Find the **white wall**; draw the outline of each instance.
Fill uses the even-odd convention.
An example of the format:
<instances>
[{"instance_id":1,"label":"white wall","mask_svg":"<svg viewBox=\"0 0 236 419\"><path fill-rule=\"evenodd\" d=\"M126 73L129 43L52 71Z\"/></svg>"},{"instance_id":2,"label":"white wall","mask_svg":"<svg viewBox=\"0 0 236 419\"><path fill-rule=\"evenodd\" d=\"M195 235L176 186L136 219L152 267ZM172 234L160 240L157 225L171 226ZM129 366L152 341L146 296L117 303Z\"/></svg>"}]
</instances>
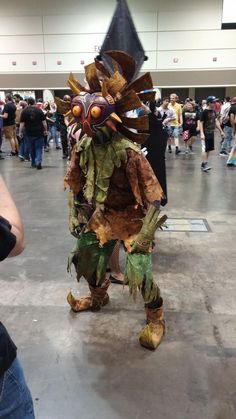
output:
<instances>
[{"instance_id":1,"label":"white wall","mask_svg":"<svg viewBox=\"0 0 236 419\"><path fill-rule=\"evenodd\" d=\"M83 65L92 61L103 41L116 5L116 0L49 0L11 0L7 2L0 0L0 73L43 73L76 71L83 72ZM144 65L143 69L155 72L161 71L206 70L236 69L236 30L221 31L222 11L222 0L200 0L196 1L182 0L127 0L142 43L149 59ZM16 65L11 64L15 61ZM33 65L34 60L37 64Z\"/></svg>"}]
</instances>

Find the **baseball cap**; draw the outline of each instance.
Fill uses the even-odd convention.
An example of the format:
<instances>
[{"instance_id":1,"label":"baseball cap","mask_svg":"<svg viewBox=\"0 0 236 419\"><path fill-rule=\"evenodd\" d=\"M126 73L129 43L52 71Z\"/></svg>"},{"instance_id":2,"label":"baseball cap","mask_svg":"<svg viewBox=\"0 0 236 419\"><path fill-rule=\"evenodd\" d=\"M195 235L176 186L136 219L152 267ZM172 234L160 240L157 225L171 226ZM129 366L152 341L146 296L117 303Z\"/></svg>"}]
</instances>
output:
<instances>
[{"instance_id":1,"label":"baseball cap","mask_svg":"<svg viewBox=\"0 0 236 419\"><path fill-rule=\"evenodd\" d=\"M234 96L231 100L232 105L233 104L236 104L236 96Z\"/></svg>"},{"instance_id":2,"label":"baseball cap","mask_svg":"<svg viewBox=\"0 0 236 419\"><path fill-rule=\"evenodd\" d=\"M206 98L206 102L209 103L213 103L217 101L217 98L214 96L209 96Z\"/></svg>"}]
</instances>

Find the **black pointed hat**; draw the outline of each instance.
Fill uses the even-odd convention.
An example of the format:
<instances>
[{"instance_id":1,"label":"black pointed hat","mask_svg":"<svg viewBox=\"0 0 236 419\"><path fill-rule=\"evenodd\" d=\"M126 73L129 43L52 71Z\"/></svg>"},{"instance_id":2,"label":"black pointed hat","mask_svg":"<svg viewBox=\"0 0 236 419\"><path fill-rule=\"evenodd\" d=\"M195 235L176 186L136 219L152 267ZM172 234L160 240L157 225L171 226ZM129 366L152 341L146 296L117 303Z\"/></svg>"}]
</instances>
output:
<instances>
[{"instance_id":1,"label":"black pointed hat","mask_svg":"<svg viewBox=\"0 0 236 419\"><path fill-rule=\"evenodd\" d=\"M127 4L125 0L117 0L117 6L114 14L109 28L107 34L103 43L100 51L100 55L103 61L106 66L111 72L114 70L113 65L112 58L106 55L106 51L112 50L116 50L123 51L127 53L134 58L136 66L132 79L135 79L143 64L143 63L147 58L139 38Z\"/></svg>"}]
</instances>

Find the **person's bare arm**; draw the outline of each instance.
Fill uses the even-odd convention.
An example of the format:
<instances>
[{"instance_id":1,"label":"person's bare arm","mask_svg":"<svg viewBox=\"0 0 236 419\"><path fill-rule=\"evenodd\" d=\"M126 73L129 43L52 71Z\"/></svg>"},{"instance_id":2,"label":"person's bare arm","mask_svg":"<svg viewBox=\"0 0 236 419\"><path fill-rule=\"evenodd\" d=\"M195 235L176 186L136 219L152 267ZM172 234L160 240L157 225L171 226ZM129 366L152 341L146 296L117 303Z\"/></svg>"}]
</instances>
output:
<instances>
[{"instance_id":1,"label":"person's bare arm","mask_svg":"<svg viewBox=\"0 0 236 419\"><path fill-rule=\"evenodd\" d=\"M201 121L199 122L200 136L202 140L205 140L205 138L203 126L203 121Z\"/></svg>"},{"instance_id":2,"label":"person's bare arm","mask_svg":"<svg viewBox=\"0 0 236 419\"><path fill-rule=\"evenodd\" d=\"M221 136L224 137L224 132L221 127L220 123L218 119L215 120L216 127L220 132Z\"/></svg>"},{"instance_id":3,"label":"person's bare arm","mask_svg":"<svg viewBox=\"0 0 236 419\"><path fill-rule=\"evenodd\" d=\"M19 133L19 137L22 138L24 133L25 123L24 122L20 122Z\"/></svg>"},{"instance_id":4,"label":"person's bare arm","mask_svg":"<svg viewBox=\"0 0 236 419\"><path fill-rule=\"evenodd\" d=\"M8 117L8 113L3 113L5 114L1 114L0 117L4 119L7 119Z\"/></svg>"},{"instance_id":5,"label":"person's bare arm","mask_svg":"<svg viewBox=\"0 0 236 419\"><path fill-rule=\"evenodd\" d=\"M15 256L21 253L24 249L25 244L24 239L24 230L20 214L19 213L8 189L1 175L0 178L0 215L4 218L10 223L12 227L11 231L16 237L16 245L8 256Z\"/></svg>"},{"instance_id":6,"label":"person's bare arm","mask_svg":"<svg viewBox=\"0 0 236 419\"><path fill-rule=\"evenodd\" d=\"M182 126L183 124L183 120L182 109L180 109L179 112L179 125Z\"/></svg>"},{"instance_id":7,"label":"person's bare arm","mask_svg":"<svg viewBox=\"0 0 236 419\"><path fill-rule=\"evenodd\" d=\"M233 129L233 133L236 133L236 115L234 113L230 113L230 123Z\"/></svg>"},{"instance_id":8,"label":"person's bare arm","mask_svg":"<svg viewBox=\"0 0 236 419\"><path fill-rule=\"evenodd\" d=\"M44 131L44 135L48 134L47 133L47 124L46 120L43 120L42 123L43 123Z\"/></svg>"}]
</instances>

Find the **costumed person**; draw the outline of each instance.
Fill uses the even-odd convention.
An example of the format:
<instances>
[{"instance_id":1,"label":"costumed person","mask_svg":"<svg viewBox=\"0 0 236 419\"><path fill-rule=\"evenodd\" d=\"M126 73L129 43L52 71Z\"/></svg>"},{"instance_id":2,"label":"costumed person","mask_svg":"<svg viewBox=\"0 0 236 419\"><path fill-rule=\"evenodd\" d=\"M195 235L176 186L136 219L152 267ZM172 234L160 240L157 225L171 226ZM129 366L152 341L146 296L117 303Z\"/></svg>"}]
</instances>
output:
<instances>
[{"instance_id":1,"label":"costumed person","mask_svg":"<svg viewBox=\"0 0 236 419\"><path fill-rule=\"evenodd\" d=\"M130 294L135 298L140 290L144 300L147 317L147 323L139 335L140 344L150 349L155 349L161 342L165 329L163 306L160 290L153 277L151 259L155 230L165 222L166 216L159 218L161 199L165 198L162 189L143 153L140 146L148 137L148 115L137 118L128 118L125 113L140 107L143 93L138 93L152 87L151 75L147 73L136 80L132 81L136 69L134 59L126 53L119 51L110 51L106 53L113 61L113 73L97 60L84 68L89 88L83 87L71 74L67 83L75 95L72 100L70 110L74 118L70 121L82 135L73 147L70 166L65 177L65 187L72 189L69 194L70 216L69 220L70 230L77 238L77 242L69 257L68 270L74 265L78 280L83 276L88 282L90 293L87 297L77 299L70 292L66 298L74 313L87 310L97 311L109 302L108 288L111 282L106 278L106 270L109 259L118 240L122 241L126 252L125 283L129 286ZM68 115L69 105L57 98L57 106ZM104 75L101 87L98 75L98 71ZM133 132L129 128L137 130Z\"/></svg>"}]
</instances>

